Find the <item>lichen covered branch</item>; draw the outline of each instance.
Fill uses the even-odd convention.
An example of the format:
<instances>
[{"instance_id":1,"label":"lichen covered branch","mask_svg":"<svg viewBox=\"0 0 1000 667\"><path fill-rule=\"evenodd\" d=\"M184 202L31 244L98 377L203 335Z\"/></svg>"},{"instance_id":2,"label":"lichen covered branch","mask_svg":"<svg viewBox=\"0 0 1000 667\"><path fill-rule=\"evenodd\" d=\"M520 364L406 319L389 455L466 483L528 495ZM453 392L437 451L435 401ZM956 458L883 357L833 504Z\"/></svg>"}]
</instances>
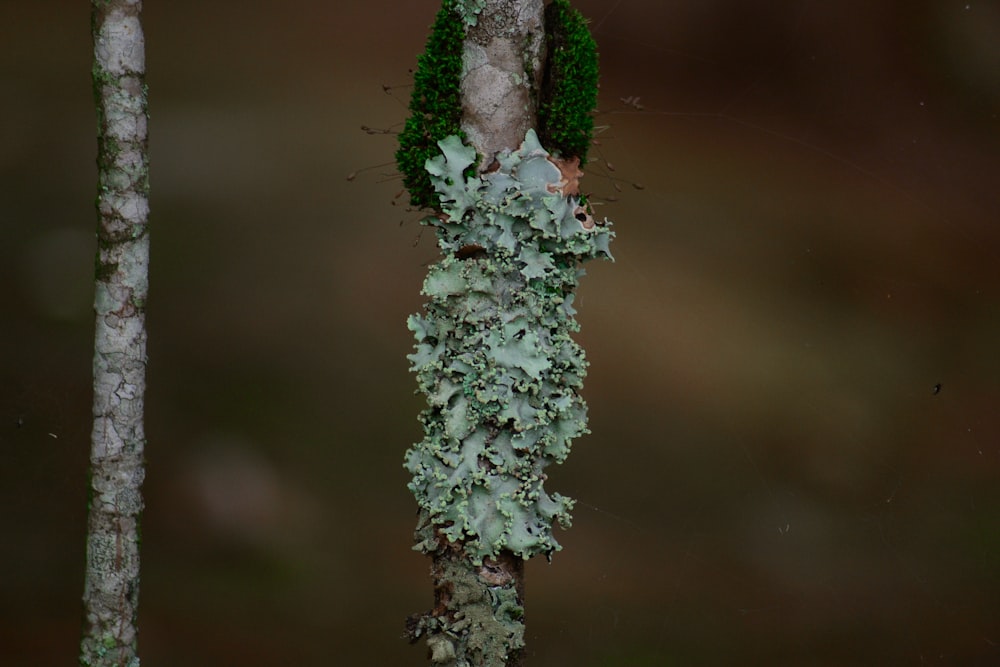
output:
<instances>
[{"instance_id":1,"label":"lichen covered branch","mask_svg":"<svg viewBox=\"0 0 1000 667\"><path fill-rule=\"evenodd\" d=\"M98 249L95 286L94 418L90 462L90 494L84 599L85 627L81 647L80 665L130 667L138 666L136 625L139 588L139 518L143 505L140 488L144 478L144 407L146 352L145 306L148 289L148 200L147 103L144 79L144 40L140 20L140 0L93 0L94 86L98 112Z\"/></svg>"},{"instance_id":2,"label":"lichen covered branch","mask_svg":"<svg viewBox=\"0 0 1000 667\"><path fill-rule=\"evenodd\" d=\"M565 460L574 438L586 433L586 406L580 394L587 366L582 348L571 337L578 328L573 303L583 261L610 256L611 222L596 220L580 193L581 164L593 125L589 118L596 96L596 49L587 47L585 22L561 0L562 12L548 12L543 26L542 0L445 0L417 74L411 117L396 157L415 203L436 209L423 223L435 227L442 259L430 268L422 292L428 299L425 311L408 319L418 344L409 359L428 404L421 416L425 437L407 452L406 465L419 509L416 549L432 557L435 586L435 608L408 621L410 638L426 637L432 662L453 667L469 665L520 666L524 641L523 564L526 559L560 549L552 525L569 526L572 500L544 489L547 467ZM549 104L546 129L552 148L535 131L538 101ZM460 74L454 79L455 49L440 40L463 34ZM551 96L571 89L575 82L589 89L562 105ZM461 107L459 126L455 128L453 102L456 83ZM436 118L426 110L430 101L452 115ZM433 96L420 82L441 79ZM443 138L434 133L446 127L456 129ZM546 62L559 70L542 74ZM418 171L415 156L425 157Z\"/></svg>"}]
</instances>

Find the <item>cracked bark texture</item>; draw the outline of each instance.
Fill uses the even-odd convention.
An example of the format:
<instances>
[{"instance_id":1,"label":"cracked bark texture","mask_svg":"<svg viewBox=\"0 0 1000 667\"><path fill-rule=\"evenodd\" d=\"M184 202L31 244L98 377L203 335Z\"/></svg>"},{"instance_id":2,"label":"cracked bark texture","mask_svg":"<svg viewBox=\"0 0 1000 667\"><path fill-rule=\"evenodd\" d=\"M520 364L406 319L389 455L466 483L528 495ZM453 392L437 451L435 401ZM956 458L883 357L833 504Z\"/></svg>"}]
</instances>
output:
<instances>
[{"instance_id":1,"label":"cracked bark texture","mask_svg":"<svg viewBox=\"0 0 1000 667\"><path fill-rule=\"evenodd\" d=\"M485 5L476 18L476 24L467 29L463 49L463 68L461 91L463 105L461 126L469 142L483 158L479 169L487 171L498 151L516 149L524 139L527 130L537 126L537 96L541 83L545 41L542 0L485 0Z\"/></svg>"},{"instance_id":2,"label":"cracked bark texture","mask_svg":"<svg viewBox=\"0 0 1000 667\"><path fill-rule=\"evenodd\" d=\"M137 667L137 607L139 591L139 520L143 504L140 488L144 477L144 404L146 357L145 305L148 288L148 195L147 104L144 77L144 39L140 20L141 0L92 0L93 80L98 120L98 247L95 282L95 335L93 425L91 445L88 525L84 595L84 628L79 664L87 666Z\"/></svg>"}]
</instances>

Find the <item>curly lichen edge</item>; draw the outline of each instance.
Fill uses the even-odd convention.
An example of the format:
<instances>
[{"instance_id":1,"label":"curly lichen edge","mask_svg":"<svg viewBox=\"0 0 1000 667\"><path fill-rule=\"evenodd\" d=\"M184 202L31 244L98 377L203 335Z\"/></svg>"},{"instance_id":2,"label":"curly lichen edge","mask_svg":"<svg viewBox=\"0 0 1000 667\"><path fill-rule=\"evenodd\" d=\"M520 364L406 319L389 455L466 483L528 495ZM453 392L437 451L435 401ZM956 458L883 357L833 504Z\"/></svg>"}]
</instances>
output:
<instances>
[{"instance_id":1,"label":"curly lichen edge","mask_svg":"<svg viewBox=\"0 0 1000 667\"><path fill-rule=\"evenodd\" d=\"M564 174L530 129L520 149L498 155L498 169L480 176L467 174L477 156L456 134L439 141L440 154L425 165L441 203L441 213L425 220L436 228L444 258L431 267L422 290L429 299L424 313L411 316L408 325L417 339L416 352L408 357L429 405L421 415L426 437L407 452L406 467L414 477L408 486L442 538L462 545L475 564L506 550L526 559L561 548L551 533L554 522L568 527L572 500L543 490L546 466L565 460L573 439L587 432L585 403L579 393L588 366L582 349L570 336L578 329L572 304L583 261L597 257L610 258L611 224L582 213L578 195L567 194Z\"/></svg>"}]
</instances>

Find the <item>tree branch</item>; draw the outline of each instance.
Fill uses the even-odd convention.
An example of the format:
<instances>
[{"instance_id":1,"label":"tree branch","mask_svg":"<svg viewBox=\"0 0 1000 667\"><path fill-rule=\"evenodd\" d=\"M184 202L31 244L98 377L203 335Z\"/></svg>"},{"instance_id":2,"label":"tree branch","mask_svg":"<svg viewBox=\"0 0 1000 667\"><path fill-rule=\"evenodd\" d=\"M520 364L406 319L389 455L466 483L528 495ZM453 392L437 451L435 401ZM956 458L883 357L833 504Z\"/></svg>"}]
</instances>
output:
<instances>
[{"instance_id":1,"label":"tree branch","mask_svg":"<svg viewBox=\"0 0 1000 667\"><path fill-rule=\"evenodd\" d=\"M580 155L553 156L540 142L535 130L546 49L565 44L544 25L542 0L445 0L416 74L411 117L396 156L415 202L437 204L437 213L423 222L435 227L443 258L431 267L422 292L429 298L424 314L411 316L408 325L417 338L416 352L409 357L429 404L421 416L426 437L407 452L406 468L414 475L409 485L420 507L415 549L431 556L436 600L432 611L409 618L407 628L412 641L426 635L431 662L450 667L520 667L524 653L524 559L558 550L552 524L569 525L572 500L544 490L546 466L565 460L572 440L586 432L586 407L579 393L587 367L583 351L570 337L577 329L572 304L581 261L608 256L612 235L607 221L597 223L578 193ZM447 39L462 35L459 96L450 77L457 59ZM558 120L549 123L551 136L561 136ZM583 100L596 97L596 78ZM559 69L571 78L578 68L572 65ZM596 73L596 51L591 50L589 67ZM457 105L462 110L457 120L450 114ZM568 13L567 0L554 0ZM548 114L557 120L574 114Z\"/></svg>"},{"instance_id":2,"label":"tree branch","mask_svg":"<svg viewBox=\"0 0 1000 667\"><path fill-rule=\"evenodd\" d=\"M461 79L462 116L461 125L469 142L483 158L480 163L480 172L489 169L495 155L504 150L515 150L524 139L527 130L536 126L538 91L541 83L545 41L542 0L485 0L483 8L475 17L476 24L468 27L463 45L463 71Z\"/></svg>"},{"instance_id":3,"label":"tree branch","mask_svg":"<svg viewBox=\"0 0 1000 667\"><path fill-rule=\"evenodd\" d=\"M95 283L94 421L92 435L86 571L84 591L85 625L80 658L80 665L130 667L138 665L136 620L139 589L139 518L143 505L140 488L144 477L144 406L146 355L145 307L148 289L148 196L147 103L144 79L144 39L140 20L141 0L92 0L92 23L94 54L93 81L98 117L98 248Z\"/></svg>"}]
</instances>

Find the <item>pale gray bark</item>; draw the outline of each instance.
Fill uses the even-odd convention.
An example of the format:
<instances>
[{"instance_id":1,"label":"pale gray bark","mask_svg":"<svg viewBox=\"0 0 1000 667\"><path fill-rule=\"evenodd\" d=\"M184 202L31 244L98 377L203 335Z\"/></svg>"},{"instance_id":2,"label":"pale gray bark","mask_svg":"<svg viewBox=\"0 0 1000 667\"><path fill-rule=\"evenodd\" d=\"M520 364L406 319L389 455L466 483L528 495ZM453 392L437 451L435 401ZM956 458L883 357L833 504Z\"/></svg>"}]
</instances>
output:
<instances>
[{"instance_id":1,"label":"pale gray bark","mask_svg":"<svg viewBox=\"0 0 1000 667\"><path fill-rule=\"evenodd\" d=\"M483 158L479 168L486 171L499 151L516 149L524 139L527 130L537 126L537 97L541 82L545 40L543 17L544 7L542 0L485 0L485 6L476 18L476 24L468 28L463 48L463 72L461 86L463 107L461 124L469 142Z\"/></svg>"},{"instance_id":2,"label":"pale gray bark","mask_svg":"<svg viewBox=\"0 0 1000 667\"><path fill-rule=\"evenodd\" d=\"M144 406L146 355L145 306L148 288L148 203L147 106L144 78L144 39L140 20L141 0L92 0L94 57L93 80L98 113L98 251L95 286L95 335L93 425L90 462L90 493L84 598L85 625L80 658L80 665L130 667L138 666L136 621L139 589L139 519L143 504L140 488L144 477Z\"/></svg>"}]
</instances>

